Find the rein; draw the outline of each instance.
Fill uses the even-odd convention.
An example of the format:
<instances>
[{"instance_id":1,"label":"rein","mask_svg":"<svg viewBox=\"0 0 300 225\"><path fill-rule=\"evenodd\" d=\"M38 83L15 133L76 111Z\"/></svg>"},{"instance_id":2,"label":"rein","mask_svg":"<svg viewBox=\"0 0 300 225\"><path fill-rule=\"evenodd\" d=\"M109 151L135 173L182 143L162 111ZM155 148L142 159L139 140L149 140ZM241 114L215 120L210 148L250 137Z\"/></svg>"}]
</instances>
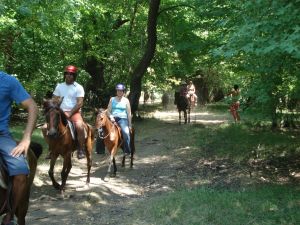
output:
<instances>
[{"instance_id":1,"label":"rein","mask_svg":"<svg viewBox=\"0 0 300 225\"><path fill-rule=\"evenodd\" d=\"M104 137L101 137L100 134L100 130L98 134L99 136L99 138L104 139L108 137L111 133L113 128L114 128L115 125L110 121L107 119L112 125L112 127L109 133L107 133L109 134ZM103 121L105 120L103 120L100 125L100 129L102 129L103 125ZM105 117L107 116L103 113L100 114L104 115Z\"/></svg>"},{"instance_id":2,"label":"rein","mask_svg":"<svg viewBox=\"0 0 300 225\"><path fill-rule=\"evenodd\" d=\"M68 123L65 128L65 130L63 134L61 135L59 135L59 130L58 132L58 136L59 138L63 137L66 133L67 129L69 125L69 123Z\"/></svg>"}]
</instances>

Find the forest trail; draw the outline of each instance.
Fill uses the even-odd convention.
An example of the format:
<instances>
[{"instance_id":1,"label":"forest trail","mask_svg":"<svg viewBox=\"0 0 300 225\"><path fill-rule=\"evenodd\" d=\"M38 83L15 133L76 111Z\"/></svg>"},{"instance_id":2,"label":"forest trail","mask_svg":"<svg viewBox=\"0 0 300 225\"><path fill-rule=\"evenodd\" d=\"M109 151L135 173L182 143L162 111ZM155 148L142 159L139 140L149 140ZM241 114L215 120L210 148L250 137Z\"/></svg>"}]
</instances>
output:
<instances>
[{"instance_id":1,"label":"forest trail","mask_svg":"<svg viewBox=\"0 0 300 225\"><path fill-rule=\"evenodd\" d=\"M116 155L116 162L118 170L116 177L112 177L109 182L103 182L108 166L108 158L107 149L105 155L97 155L93 146L92 159L91 181L89 187L84 188L86 177L86 159L79 160L74 156L72 159L72 168L67 180L66 189L63 197L58 195L58 191L54 188L48 175L49 165L39 166L38 170L31 193L30 205L26 219L26 223L31 225L38 224L128 224L124 221L126 221L136 209L132 208L132 204L141 201L147 201L153 197L174 190L181 184L177 182L180 177L178 174L186 163L181 159L162 154L166 146L165 144L170 134L180 136L184 130L196 123L208 124L219 124L225 121L229 122L231 118L230 114L226 115L214 114L202 112L196 112L191 114L191 119L192 123L186 125L182 124L178 125L178 114L174 105L169 105L169 109L168 113L158 112L150 114L149 117L158 118L164 120L166 124L164 128L151 135L147 135L147 132L142 133L145 137L136 141L136 153L134 156L134 166L130 169L130 160L126 158L125 168L121 168L122 153L119 148ZM62 158L59 158L55 170L55 177L60 183L60 175ZM139 224L136 220L134 224Z\"/></svg>"}]
</instances>

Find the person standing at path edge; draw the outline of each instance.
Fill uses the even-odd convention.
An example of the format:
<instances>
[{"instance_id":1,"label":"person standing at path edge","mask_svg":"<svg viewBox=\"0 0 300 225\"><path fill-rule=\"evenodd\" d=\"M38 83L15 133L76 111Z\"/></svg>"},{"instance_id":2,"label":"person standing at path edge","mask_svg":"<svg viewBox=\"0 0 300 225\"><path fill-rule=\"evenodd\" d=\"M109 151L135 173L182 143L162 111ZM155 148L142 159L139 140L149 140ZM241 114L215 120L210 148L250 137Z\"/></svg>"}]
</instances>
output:
<instances>
[{"instance_id":1,"label":"person standing at path edge","mask_svg":"<svg viewBox=\"0 0 300 225\"><path fill-rule=\"evenodd\" d=\"M238 99L240 94L240 91L238 89L238 85L234 85L234 89L232 92L232 88L229 88L229 92L226 94L227 96L231 95L232 96L231 101L230 111L234 118L236 124L237 120L238 120L240 124L240 117L238 112L237 111L239 108L239 103Z\"/></svg>"},{"instance_id":2,"label":"person standing at path edge","mask_svg":"<svg viewBox=\"0 0 300 225\"><path fill-rule=\"evenodd\" d=\"M77 157L79 159L86 158L82 151L84 140L85 142L84 130L83 119L81 115L81 108L83 105L84 94L84 90L82 86L75 81L78 73L77 68L71 65L65 68L64 75L64 82L57 85L53 94L52 100L58 100L59 98L63 98L62 104L60 106L69 120L73 121L76 125L77 138L79 143L80 149L78 150ZM47 137L47 123L42 128L44 137ZM51 159L51 151L46 158L47 159ZM44 139L47 140L47 138Z\"/></svg>"},{"instance_id":3,"label":"person standing at path edge","mask_svg":"<svg viewBox=\"0 0 300 225\"><path fill-rule=\"evenodd\" d=\"M11 190L11 194L13 196L13 213L23 196L26 185L26 180L29 173L29 168L26 160L25 160L31 140L31 136L36 124L38 113L38 106L16 78L0 71L0 153L6 163L9 172L9 176L13 179L13 185ZM12 100L28 109L28 115L27 124L21 141L17 145L9 129L9 120L12 104ZM7 224L11 219L11 212L7 212L2 221L3 224Z\"/></svg>"},{"instance_id":4,"label":"person standing at path edge","mask_svg":"<svg viewBox=\"0 0 300 225\"><path fill-rule=\"evenodd\" d=\"M125 89L124 85L120 84L119 83L116 87L117 92L117 96L111 98L108 105L107 114L111 122L116 122L121 128L121 135L124 142L125 149L124 152L124 156L129 156L131 155L130 146L130 136L129 129L132 129L131 116L131 109L129 100L125 97L123 96Z\"/></svg>"}]
</instances>

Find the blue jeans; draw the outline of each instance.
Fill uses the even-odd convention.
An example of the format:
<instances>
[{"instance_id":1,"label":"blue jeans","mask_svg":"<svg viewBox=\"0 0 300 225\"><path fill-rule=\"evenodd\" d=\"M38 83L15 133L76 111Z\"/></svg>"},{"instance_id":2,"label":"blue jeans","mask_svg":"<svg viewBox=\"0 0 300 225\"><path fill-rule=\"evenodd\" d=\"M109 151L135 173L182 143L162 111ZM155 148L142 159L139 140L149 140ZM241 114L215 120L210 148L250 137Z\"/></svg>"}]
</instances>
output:
<instances>
[{"instance_id":1,"label":"blue jeans","mask_svg":"<svg viewBox=\"0 0 300 225\"><path fill-rule=\"evenodd\" d=\"M96 145L96 152L99 153L105 153L105 149L104 140L98 136L100 135L98 134L97 134ZM101 131L101 136L104 137L103 131L102 133Z\"/></svg>"},{"instance_id":2,"label":"blue jeans","mask_svg":"<svg viewBox=\"0 0 300 225\"><path fill-rule=\"evenodd\" d=\"M129 127L129 123L127 118L114 117L115 120L121 128L122 134L122 138L124 143L125 149L125 153L131 154L129 153L131 153L130 148L130 138Z\"/></svg>"},{"instance_id":3,"label":"blue jeans","mask_svg":"<svg viewBox=\"0 0 300 225\"><path fill-rule=\"evenodd\" d=\"M15 141L12 136L11 132L8 130L0 130L0 154L2 154L2 156L7 165L8 170L9 172L9 176L19 175L23 174L28 175L29 173L29 168L27 162L24 157L22 153L20 157L14 157L10 155L12 151L17 145Z\"/></svg>"}]
</instances>

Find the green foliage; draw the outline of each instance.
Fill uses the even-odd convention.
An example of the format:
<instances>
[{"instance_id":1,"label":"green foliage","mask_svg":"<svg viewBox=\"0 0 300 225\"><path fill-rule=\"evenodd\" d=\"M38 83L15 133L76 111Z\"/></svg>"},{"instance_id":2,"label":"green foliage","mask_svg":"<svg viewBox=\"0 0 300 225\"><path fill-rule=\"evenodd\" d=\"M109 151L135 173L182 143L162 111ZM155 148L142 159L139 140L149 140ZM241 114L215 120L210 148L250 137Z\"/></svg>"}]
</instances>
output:
<instances>
[{"instance_id":1,"label":"green foliage","mask_svg":"<svg viewBox=\"0 0 300 225\"><path fill-rule=\"evenodd\" d=\"M147 204L147 215L150 211L152 217L151 222L158 224L246 224L250 223L255 224L298 224L300 221L297 215L299 208L298 200L300 196L296 187L286 187L278 186L261 188L253 190L247 190L236 192L221 192L205 189L190 191L183 190L172 193L166 196L160 197Z\"/></svg>"}]
</instances>

